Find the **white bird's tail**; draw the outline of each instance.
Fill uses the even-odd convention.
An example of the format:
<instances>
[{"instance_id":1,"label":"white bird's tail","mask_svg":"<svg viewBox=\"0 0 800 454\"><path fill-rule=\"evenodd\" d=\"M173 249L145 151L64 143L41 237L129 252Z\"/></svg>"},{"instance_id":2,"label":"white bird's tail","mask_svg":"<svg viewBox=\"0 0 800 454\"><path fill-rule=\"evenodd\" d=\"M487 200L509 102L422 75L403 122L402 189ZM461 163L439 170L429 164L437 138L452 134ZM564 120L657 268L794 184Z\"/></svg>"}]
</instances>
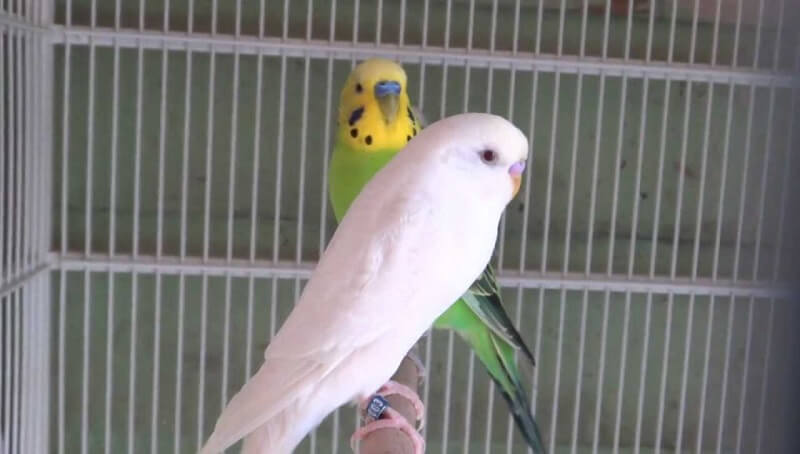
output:
<instances>
[{"instance_id":1,"label":"white bird's tail","mask_svg":"<svg viewBox=\"0 0 800 454\"><path fill-rule=\"evenodd\" d=\"M290 410L280 412L276 415L265 424L246 437L242 446L242 454L291 454L296 444L291 442L290 437L292 431L292 427L295 423L293 416L287 413L295 413Z\"/></svg>"},{"instance_id":2,"label":"white bird's tail","mask_svg":"<svg viewBox=\"0 0 800 454\"><path fill-rule=\"evenodd\" d=\"M247 436L243 452L249 454L289 454L309 431L318 424L327 413L339 406L332 403L313 402L313 396L317 391L322 368L314 367L310 362L272 360L269 366L263 365L226 406L217 422L214 431L199 454L217 454ZM292 378L286 380L285 374Z\"/></svg>"},{"instance_id":3,"label":"white bird's tail","mask_svg":"<svg viewBox=\"0 0 800 454\"><path fill-rule=\"evenodd\" d=\"M244 441L241 454L291 454L294 448L299 442L297 434L298 409L295 407L283 411L273 417L269 421L247 436ZM303 433L300 437L302 440Z\"/></svg>"},{"instance_id":4,"label":"white bird's tail","mask_svg":"<svg viewBox=\"0 0 800 454\"><path fill-rule=\"evenodd\" d=\"M296 447L304 437L319 421L313 409L305 408L309 406L297 403L293 403L283 410L272 416L269 420L245 437L242 447L241 454L291 454ZM217 445L210 442L201 452L201 454L216 453Z\"/></svg>"}]
</instances>

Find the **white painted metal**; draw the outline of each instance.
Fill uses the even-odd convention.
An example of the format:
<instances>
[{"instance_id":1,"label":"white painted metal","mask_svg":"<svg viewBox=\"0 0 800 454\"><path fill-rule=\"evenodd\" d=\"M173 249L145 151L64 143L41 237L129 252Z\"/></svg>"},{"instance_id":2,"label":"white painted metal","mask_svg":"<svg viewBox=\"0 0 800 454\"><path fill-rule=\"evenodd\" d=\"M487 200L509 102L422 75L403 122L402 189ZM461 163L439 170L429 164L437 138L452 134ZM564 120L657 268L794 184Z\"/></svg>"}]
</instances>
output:
<instances>
[{"instance_id":1,"label":"white painted metal","mask_svg":"<svg viewBox=\"0 0 800 454\"><path fill-rule=\"evenodd\" d=\"M8 83L6 79L6 36L0 33L0 93L5 93L8 88ZM6 138L8 134L6 124L6 102L0 103L0 145L4 153L6 150ZM0 287L5 287L7 276L7 268L5 260L7 247L4 241L0 241ZM10 215L6 213L5 203L0 203L0 239L5 237L7 219ZM6 169L5 159L0 159L0 188L5 188L6 182ZM0 292L3 296L6 292Z\"/></svg>"},{"instance_id":2,"label":"white painted metal","mask_svg":"<svg viewBox=\"0 0 800 454\"><path fill-rule=\"evenodd\" d=\"M670 77L681 80L704 81L710 79L716 81L762 86L773 84L782 87L789 87L797 84L796 78L787 73L775 74L743 69L720 69L701 64L691 65L679 63L653 63L645 65L638 62L609 58L604 60L592 57L537 55L521 52L514 53L503 51L488 52L474 49L468 54L427 46L422 49L415 46L398 47L389 45L385 50L378 49L372 44L354 43L345 45L340 42L295 40L290 38L282 39L268 37L260 40L244 36L237 39L220 35L212 36L194 36L176 32L166 34L146 31L125 30L118 32L102 29L93 30L77 26L69 28L54 25L54 38L77 44L86 44L91 36L98 46L109 46L115 38L125 47L138 47L139 43L146 48L160 49L165 44L170 49L205 51L211 46L219 53L233 53L235 47L241 54L256 54L262 48L264 55L285 55L289 57L301 57L307 55L313 58L326 58L331 55L338 59L365 58L386 55L405 63L418 63L441 64L445 61L462 66L466 60L475 68L485 68L491 65L497 69L508 69L512 67L529 71L536 67L543 71L571 74L580 71L587 75L598 75L602 71L611 76L630 74L641 76L647 74L654 79L663 79Z\"/></svg>"},{"instance_id":3,"label":"white painted metal","mask_svg":"<svg viewBox=\"0 0 800 454\"><path fill-rule=\"evenodd\" d=\"M527 172L520 211L503 217L496 264L501 286L516 290L512 314L539 361L530 379L532 406L551 452L653 451L738 452L782 446L768 436L779 376L781 321L788 292L779 279L789 230L798 79L784 67L780 45L789 35L782 0L775 15L762 0L754 18L746 18L744 1L717 0L710 15L698 1L685 3L692 15L682 24L677 19L684 0L649 5L647 20L639 19L631 1L612 23L611 1L540 1L535 8L520 0L421 1L258 2L258 11L247 2L188 2L184 14L178 2L54 2L61 17L54 20L51 1L13 0L0 5L0 94L0 188L12 194L0 207L0 393L3 397L0 449L4 452L191 451L207 436L219 405L253 372L262 349L301 290L333 229L327 203L327 175L339 87L350 63L373 55L394 58L408 65L412 96L421 110L444 116L457 110L489 110L528 124L533 171ZM429 420L424 433L432 452L521 452L523 444L492 383L454 334L427 334L422 350L428 374L423 389ZM309 438L308 452L342 452L355 422L337 413ZM722 9L735 9L736 19L723 24ZM594 121L581 117L583 109L596 108ZM602 16L591 17L592 6L605 6ZM640 198L641 191L655 191L653 202ZM698 179L682 170L699 165ZM54 378L36 372L51 366Z\"/></svg>"},{"instance_id":4,"label":"white painted metal","mask_svg":"<svg viewBox=\"0 0 800 454\"><path fill-rule=\"evenodd\" d=\"M710 295L729 295L767 297L786 297L791 289L767 283L743 281L737 282L727 279L695 279L681 278L669 279L656 276L650 278L642 276L627 277L623 275L599 273L592 274L551 272L547 273L506 271L498 276L498 284L508 287L540 288L578 290L588 289L594 291L627 291L645 293L650 290L656 293L664 293ZM195 256L182 259L164 257L157 261L154 256L140 255L136 260L123 256L112 258L101 256L86 257L74 254L50 255L53 265L61 269L74 270L86 268L97 271L110 270L121 272L158 273L176 275L180 273L215 276L221 275L267 277L286 279L298 277L309 278L313 269L313 263L304 262L299 265L283 261L262 260L214 259L204 260Z\"/></svg>"}]
</instances>

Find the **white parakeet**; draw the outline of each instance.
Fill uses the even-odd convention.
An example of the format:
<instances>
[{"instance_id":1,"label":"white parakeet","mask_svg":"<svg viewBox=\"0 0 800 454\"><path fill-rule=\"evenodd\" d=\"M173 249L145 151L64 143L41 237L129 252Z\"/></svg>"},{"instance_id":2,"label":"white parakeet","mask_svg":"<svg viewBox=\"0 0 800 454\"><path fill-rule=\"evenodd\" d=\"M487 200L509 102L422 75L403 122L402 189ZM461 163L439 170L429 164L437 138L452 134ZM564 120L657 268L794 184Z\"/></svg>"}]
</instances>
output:
<instances>
[{"instance_id":1,"label":"white parakeet","mask_svg":"<svg viewBox=\"0 0 800 454\"><path fill-rule=\"evenodd\" d=\"M349 208L291 314L267 347L263 365L226 406L201 454L218 453L259 428L258 436L245 443L249 453L289 454L305 436L330 413L347 402L367 399L389 380L410 348L442 313L474 282L490 260L495 244L500 217L507 204L518 191L528 149L527 139L517 128L503 118L488 114L462 114L438 121L421 132L367 184Z\"/></svg>"},{"instance_id":2,"label":"white parakeet","mask_svg":"<svg viewBox=\"0 0 800 454\"><path fill-rule=\"evenodd\" d=\"M331 156L328 177L330 200L337 220L342 218L349 206L367 182L409 142L425 125L419 112L413 109L408 91L407 75L400 65L390 60L374 58L365 61L354 67L341 89L336 138ZM491 264L462 296L432 324L435 329L452 330L467 343L496 385L496 389L506 402L521 434L535 454L545 453L540 431L531 411L531 398L524 386L518 360L534 365L534 357L503 306L501 293ZM472 222L466 216L463 222Z\"/></svg>"}]
</instances>

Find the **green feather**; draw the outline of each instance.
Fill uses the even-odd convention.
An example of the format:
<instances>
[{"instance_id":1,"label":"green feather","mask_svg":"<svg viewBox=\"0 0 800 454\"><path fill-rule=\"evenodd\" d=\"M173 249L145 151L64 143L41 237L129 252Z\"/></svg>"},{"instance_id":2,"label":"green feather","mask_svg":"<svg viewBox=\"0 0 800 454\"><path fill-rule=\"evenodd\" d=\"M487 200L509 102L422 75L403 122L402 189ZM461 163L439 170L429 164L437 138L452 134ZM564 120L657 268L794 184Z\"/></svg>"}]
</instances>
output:
<instances>
[{"instance_id":1,"label":"green feather","mask_svg":"<svg viewBox=\"0 0 800 454\"><path fill-rule=\"evenodd\" d=\"M332 154L329 171L329 192L334 212L337 222L341 220L349 206L369 180L396 154L397 150L361 151L354 150L340 143L336 143Z\"/></svg>"},{"instance_id":2,"label":"green feather","mask_svg":"<svg viewBox=\"0 0 800 454\"><path fill-rule=\"evenodd\" d=\"M500 305L499 295L495 292L487 295L473 293L471 288L465 295L444 312L434 323L435 328L453 330L468 343L498 387L499 391L511 409L512 415L525 440L535 453L545 453L541 434L533 417L530 405L530 399L522 383L522 378L514 357L515 350L520 350L533 364L533 357ZM478 313L485 313L487 308L493 306L504 315L509 324L501 326L488 324ZM510 332L514 333L507 336L498 332Z\"/></svg>"},{"instance_id":3,"label":"green feather","mask_svg":"<svg viewBox=\"0 0 800 454\"><path fill-rule=\"evenodd\" d=\"M504 309L499 294L500 292L493 269L490 263L462 298L465 302L478 316L484 324L492 330L495 335L500 337L508 344L520 349L527 359L535 366L535 359L511 321Z\"/></svg>"}]
</instances>

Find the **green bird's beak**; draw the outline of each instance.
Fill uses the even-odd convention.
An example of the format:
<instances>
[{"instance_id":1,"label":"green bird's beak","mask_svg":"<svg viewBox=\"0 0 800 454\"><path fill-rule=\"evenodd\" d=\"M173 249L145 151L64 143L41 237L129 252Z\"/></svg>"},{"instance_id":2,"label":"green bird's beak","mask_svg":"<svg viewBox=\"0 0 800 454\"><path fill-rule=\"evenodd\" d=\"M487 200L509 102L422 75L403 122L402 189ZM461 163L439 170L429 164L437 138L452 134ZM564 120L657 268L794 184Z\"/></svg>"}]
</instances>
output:
<instances>
[{"instance_id":1,"label":"green bird's beak","mask_svg":"<svg viewBox=\"0 0 800 454\"><path fill-rule=\"evenodd\" d=\"M385 121L387 124L391 124L396 118L399 104L399 96L402 89L400 83L395 81L379 81L375 86L374 90L375 96Z\"/></svg>"}]
</instances>

